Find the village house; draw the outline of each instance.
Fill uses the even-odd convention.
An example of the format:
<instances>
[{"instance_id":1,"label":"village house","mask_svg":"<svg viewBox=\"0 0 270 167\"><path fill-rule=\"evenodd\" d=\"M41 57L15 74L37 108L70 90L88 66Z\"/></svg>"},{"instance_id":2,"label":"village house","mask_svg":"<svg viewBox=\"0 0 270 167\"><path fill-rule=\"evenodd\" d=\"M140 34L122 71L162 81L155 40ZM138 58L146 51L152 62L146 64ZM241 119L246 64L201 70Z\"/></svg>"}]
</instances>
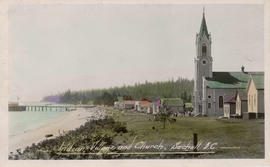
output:
<instances>
[{"instance_id":1,"label":"village house","mask_svg":"<svg viewBox=\"0 0 270 167\"><path fill-rule=\"evenodd\" d=\"M161 102L162 107L166 109L166 111L173 115L185 114L184 113L184 104L182 99L180 98L163 98L162 97Z\"/></svg>"},{"instance_id":2,"label":"village house","mask_svg":"<svg viewBox=\"0 0 270 167\"><path fill-rule=\"evenodd\" d=\"M236 113L236 101L235 96L230 97L232 98L227 99L224 103L224 117L228 118L233 117L235 117Z\"/></svg>"},{"instance_id":3,"label":"village house","mask_svg":"<svg viewBox=\"0 0 270 167\"><path fill-rule=\"evenodd\" d=\"M144 99L140 101L130 100L115 101L114 103L114 107L122 109L129 109L127 110L134 109L136 111L147 113L151 113L155 114L159 112L159 107L157 102L153 102L153 104L150 100Z\"/></svg>"},{"instance_id":4,"label":"village house","mask_svg":"<svg viewBox=\"0 0 270 167\"><path fill-rule=\"evenodd\" d=\"M149 113L151 113L152 109L151 108L152 103L150 101L146 100L142 100L140 101L139 110L140 112Z\"/></svg>"},{"instance_id":5,"label":"village house","mask_svg":"<svg viewBox=\"0 0 270 167\"><path fill-rule=\"evenodd\" d=\"M248 84L247 89L248 107L248 112L243 114L244 118L244 119L263 118L264 118L264 74L258 74L256 75L250 75L249 83Z\"/></svg>"},{"instance_id":6,"label":"village house","mask_svg":"<svg viewBox=\"0 0 270 167\"><path fill-rule=\"evenodd\" d=\"M114 106L115 108L124 109L124 102L123 97L117 97L118 101L116 101L114 102Z\"/></svg>"},{"instance_id":7,"label":"village house","mask_svg":"<svg viewBox=\"0 0 270 167\"><path fill-rule=\"evenodd\" d=\"M159 113L160 109L160 102L159 98L158 100L155 98L151 98L154 100L143 99L140 101L135 101L135 111L144 112L148 113L155 114Z\"/></svg>"},{"instance_id":8,"label":"village house","mask_svg":"<svg viewBox=\"0 0 270 167\"><path fill-rule=\"evenodd\" d=\"M135 107L135 101L133 100L125 100L123 101L124 109L134 109Z\"/></svg>"}]
</instances>

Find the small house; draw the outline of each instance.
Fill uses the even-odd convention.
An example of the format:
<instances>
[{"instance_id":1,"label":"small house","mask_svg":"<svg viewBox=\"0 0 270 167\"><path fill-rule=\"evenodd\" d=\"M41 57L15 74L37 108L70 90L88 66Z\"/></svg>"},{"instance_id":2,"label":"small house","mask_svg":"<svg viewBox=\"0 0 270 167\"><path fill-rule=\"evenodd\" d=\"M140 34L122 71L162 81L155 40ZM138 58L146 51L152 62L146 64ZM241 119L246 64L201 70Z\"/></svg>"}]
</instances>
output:
<instances>
[{"instance_id":1,"label":"small house","mask_svg":"<svg viewBox=\"0 0 270 167\"><path fill-rule=\"evenodd\" d=\"M248 113L245 114L244 119L265 118L264 117L264 74L252 74L254 75L250 75L250 77L247 88L247 92L248 108Z\"/></svg>"},{"instance_id":2,"label":"small house","mask_svg":"<svg viewBox=\"0 0 270 167\"><path fill-rule=\"evenodd\" d=\"M235 102L236 104L235 96L230 97L229 99L225 100L224 104L223 108L224 106L224 117L228 118L233 117L235 117L236 113L236 109Z\"/></svg>"},{"instance_id":3,"label":"small house","mask_svg":"<svg viewBox=\"0 0 270 167\"><path fill-rule=\"evenodd\" d=\"M125 100L123 101L124 103L124 109L134 109L135 107L135 101L133 100Z\"/></svg>"},{"instance_id":4,"label":"small house","mask_svg":"<svg viewBox=\"0 0 270 167\"><path fill-rule=\"evenodd\" d=\"M143 101L140 101L139 111L147 113L151 113L151 107L152 103L150 101L146 100L141 100Z\"/></svg>"},{"instance_id":5,"label":"small house","mask_svg":"<svg viewBox=\"0 0 270 167\"><path fill-rule=\"evenodd\" d=\"M114 106L115 108L124 109L124 104L123 97L117 97L117 100L119 100L114 102Z\"/></svg>"},{"instance_id":6,"label":"small house","mask_svg":"<svg viewBox=\"0 0 270 167\"><path fill-rule=\"evenodd\" d=\"M173 115L184 114L185 110L184 112L184 104L182 99L180 98L164 98L162 99L161 100L161 104L163 108L166 108L166 111Z\"/></svg>"}]
</instances>

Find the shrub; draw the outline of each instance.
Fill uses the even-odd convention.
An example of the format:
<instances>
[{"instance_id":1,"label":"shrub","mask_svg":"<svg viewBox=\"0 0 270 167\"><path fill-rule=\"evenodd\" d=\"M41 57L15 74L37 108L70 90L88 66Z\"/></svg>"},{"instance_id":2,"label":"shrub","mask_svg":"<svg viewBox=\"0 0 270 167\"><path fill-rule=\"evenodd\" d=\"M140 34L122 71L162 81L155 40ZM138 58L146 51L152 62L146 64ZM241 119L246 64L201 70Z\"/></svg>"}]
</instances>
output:
<instances>
[{"instance_id":1,"label":"shrub","mask_svg":"<svg viewBox=\"0 0 270 167\"><path fill-rule=\"evenodd\" d=\"M117 133L123 132L121 133L127 133L128 132L126 126L123 124L119 122L117 122L114 127L114 131Z\"/></svg>"}]
</instances>

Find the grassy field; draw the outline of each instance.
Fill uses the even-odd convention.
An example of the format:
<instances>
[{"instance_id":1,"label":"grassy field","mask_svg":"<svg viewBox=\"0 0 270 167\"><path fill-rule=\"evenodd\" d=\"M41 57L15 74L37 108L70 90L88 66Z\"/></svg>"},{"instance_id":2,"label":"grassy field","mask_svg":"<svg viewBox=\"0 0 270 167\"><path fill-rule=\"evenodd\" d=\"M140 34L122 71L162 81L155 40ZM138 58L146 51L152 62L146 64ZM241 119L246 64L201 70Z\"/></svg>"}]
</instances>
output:
<instances>
[{"instance_id":1,"label":"grassy field","mask_svg":"<svg viewBox=\"0 0 270 167\"><path fill-rule=\"evenodd\" d=\"M204 143L217 143L214 150L215 154L203 154L195 158L264 158L264 120L237 120L233 119L225 120L217 120L216 118L204 117L195 118L193 117L175 117L176 121L171 123L167 122L164 130L163 123L155 120L153 115L135 112L136 111L122 111L111 108L107 108L110 112L111 116L117 121L126 123L128 133L124 133L114 138L114 143L121 145L126 145L132 143L135 137L135 142L143 141L150 145L151 144L158 144L163 140L164 145L168 144L168 145L176 143L180 141L188 143L193 141L193 133L198 133L198 140Z\"/></svg>"}]
</instances>

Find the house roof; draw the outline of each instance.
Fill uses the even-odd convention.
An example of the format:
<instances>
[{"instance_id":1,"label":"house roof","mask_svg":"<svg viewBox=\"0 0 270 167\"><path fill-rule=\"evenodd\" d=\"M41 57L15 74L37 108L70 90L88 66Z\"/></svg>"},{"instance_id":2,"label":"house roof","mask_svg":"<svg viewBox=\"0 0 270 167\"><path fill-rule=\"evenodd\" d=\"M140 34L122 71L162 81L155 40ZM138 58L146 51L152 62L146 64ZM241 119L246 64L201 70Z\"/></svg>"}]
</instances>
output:
<instances>
[{"instance_id":1,"label":"house roof","mask_svg":"<svg viewBox=\"0 0 270 167\"><path fill-rule=\"evenodd\" d=\"M203 12L203 17L201 23L199 35L202 37L203 37L204 33L209 40L209 34L207 28L205 17L205 15Z\"/></svg>"},{"instance_id":2,"label":"house roof","mask_svg":"<svg viewBox=\"0 0 270 167\"><path fill-rule=\"evenodd\" d=\"M149 98L142 98L141 101L145 101L152 102Z\"/></svg>"},{"instance_id":3,"label":"house roof","mask_svg":"<svg viewBox=\"0 0 270 167\"><path fill-rule=\"evenodd\" d=\"M183 106L183 104L184 104L182 99L180 98L164 98L162 99L161 100L161 104L164 106Z\"/></svg>"},{"instance_id":4,"label":"house roof","mask_svg":"<svg viewBox=\"0 0 270 167\"><path fill-rule=\"evenodd\" d=\"M146 100L142 100L141 102L140 100L140 106L144 106L149 107L147 106L151 105L151 102L150 102Z\"/></svg>"},{"instance_id":5,"label":"house roof","mask_svg":"<svg viewBox=\"0 0 270 167\"><path fill-rule=\"evenodd\" d=\"M249 75L252 75L263 74L263 72L213 72L213 74L212 78L206 78L208 88L237 88L242 89L246 88L247 84L249 80Z\"/></svg>"},{"instance_id":6,"label":"house roof","mask_svg":"<svg viewBox=\"0 0 270 167\"><path fill-rule=\"evenodd\" d=\"M252 75L250 76L254 82L256 89L264 89L264 74L255 74L257 75Z\"/></svg>"},{"instance_id":7,"label":"house roof","mask_svg":"<svg viewBox=\"0 0 270 167\"><path fill-rule=\"evenodd\" d=\"M231 96L231 97L225 100L224 103L235 103L236 101L236 100L235 96Z\"/></svg>"}]
</instances>

